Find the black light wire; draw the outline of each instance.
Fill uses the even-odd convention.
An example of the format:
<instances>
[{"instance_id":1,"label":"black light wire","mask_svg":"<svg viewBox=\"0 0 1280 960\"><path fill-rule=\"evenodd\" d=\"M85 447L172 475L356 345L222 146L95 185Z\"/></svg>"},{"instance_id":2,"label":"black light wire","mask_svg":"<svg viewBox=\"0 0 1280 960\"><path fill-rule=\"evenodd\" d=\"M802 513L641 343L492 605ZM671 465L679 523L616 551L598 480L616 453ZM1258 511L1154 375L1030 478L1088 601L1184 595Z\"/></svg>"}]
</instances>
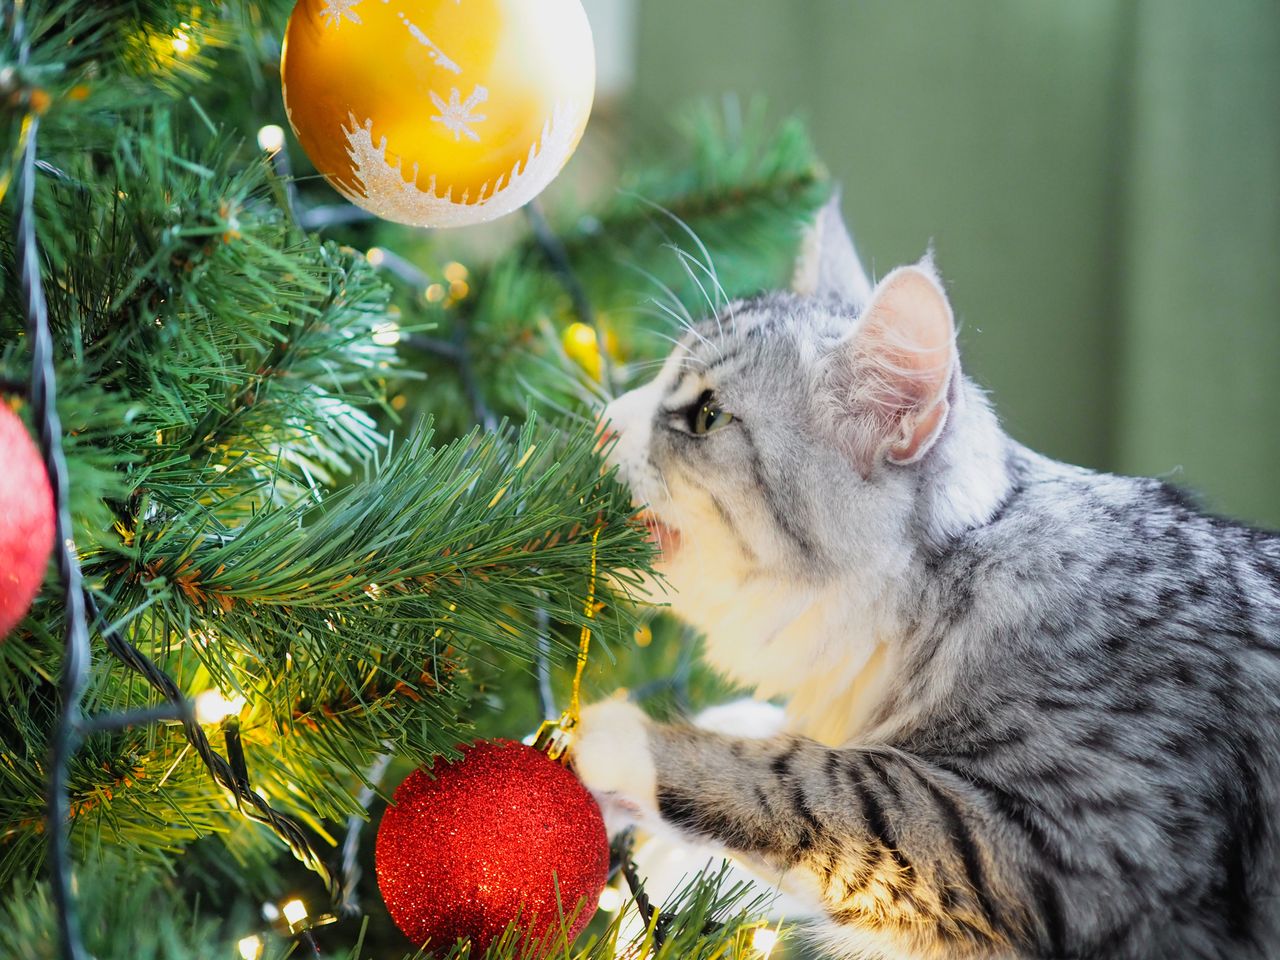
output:
<instances>
[{"instance_id":1,"label":"black light wire","mask_svg":"<svg viewBox=\"0 0 1280 960\"><path fill-rule=\"evenodd\" d=\"M86 960L73 898L69 845L70 800L68 787L69 767L83 734L82 700L87 686L91 658L81 575L68 503L68 474L61 441L61 425L56 406L56 384L48 309L41 282L39 256L33 212L35 164L39 117L32 111L24 119L26 142L21 160L18 215L16 221L16 247L27 327L32 349L29 397L44 465L54 497L55 521L55 560L62 587L65 610L64 654L60 679L61 708L52 737L46 812L50 877L61 953L65 960ZM14 17L14 34L22 36L21 6L17 6ZM20 63L25 60L26 42L22 37Z\"/></svg>"},{"instance_id":2,"label":"black light wire","mask_svg":"<svg viewBox=\"0 0 1280 960\"><path fill-rule=\"evenodd\" d=\"M672 926L679 920L679 913L662 912L654 906L644 887L644 881L633 858L635 827L628 827L615 836L610 845L610 880L620 873L626 882L636 909L646 929L652 931L654 949L659 950L666 942ZM723 924L714 920L704 922L701 933L706 937L723 928Z\"/></svg>"}]
</instances>

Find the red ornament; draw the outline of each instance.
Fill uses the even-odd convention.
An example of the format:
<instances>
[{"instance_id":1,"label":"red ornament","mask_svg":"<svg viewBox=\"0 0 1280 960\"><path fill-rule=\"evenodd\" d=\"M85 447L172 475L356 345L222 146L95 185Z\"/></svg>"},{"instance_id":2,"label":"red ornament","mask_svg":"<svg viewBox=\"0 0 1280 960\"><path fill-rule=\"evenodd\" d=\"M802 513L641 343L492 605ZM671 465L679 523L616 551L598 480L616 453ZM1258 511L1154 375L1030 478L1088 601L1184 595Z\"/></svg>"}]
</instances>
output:
<instances>
[{"instance_id":1,"label":"red ornament","mask_svg":"<svg viewBox=\"0 0 1280 960\"><path fill-rule=\"evenodd\" d=\"M4 402L0 401L0 508L0 638L4 637L25 614L40 588L54 541L54 507L52 493L40 454L19 417Z\"/></svg>"},{"instance_id":2,"label":"red ornament","mask_svg":"<svg viewBox=\"0 0 1280 960\"><path fill-rule=\"evenodd\" d=\"M571 941L589 922L607 878L609 859L607 835L598 805L573 773L534 748L508 740L480 741L464 749L464 758L451 764L437 763L433 776L421 768L402 781L378 828L375 862L380 890L393 920L414 943L447 949L459 938L471 939L476 957L516 919L527 936L537 939L560 927L562 910L566 921L581 901L585 901L567 932Z\"/></svg>"}]
</instances>

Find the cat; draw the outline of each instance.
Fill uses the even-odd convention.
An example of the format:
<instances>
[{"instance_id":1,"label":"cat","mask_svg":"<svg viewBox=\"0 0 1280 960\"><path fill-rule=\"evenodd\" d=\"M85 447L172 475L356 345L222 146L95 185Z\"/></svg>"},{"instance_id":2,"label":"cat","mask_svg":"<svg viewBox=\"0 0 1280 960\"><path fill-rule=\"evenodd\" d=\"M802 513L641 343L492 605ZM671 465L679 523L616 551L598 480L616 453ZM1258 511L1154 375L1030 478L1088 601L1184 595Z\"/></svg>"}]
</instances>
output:
<instances>
[{"instance_id":1,"label":"cat","mask_svg":"<svg viewBox=\"0 0 1280 960\"><path fill-rule=\"evenodd\" d=\"M688 330L652 382L615 400L606 409L608 460L630 486L661 548L658 566L674 611L705 633L709 662L764 698L786 698L786 730L761 740L651 722L634 704L610 699L586 708L572 756L574 768L605 805L648 827L719 846L814 907L813 933L833 956L855 958L1257 958L1280 955L1277 819L1280 786L1280 536L1202 513L1185 495L1160 481L1109 475L1051 461L1004 434L984 393L960 372L951 306L930 257L870 282L836 207L829 203L799 264L795 288L740 301Z\"/></svg>"}]
</instances>

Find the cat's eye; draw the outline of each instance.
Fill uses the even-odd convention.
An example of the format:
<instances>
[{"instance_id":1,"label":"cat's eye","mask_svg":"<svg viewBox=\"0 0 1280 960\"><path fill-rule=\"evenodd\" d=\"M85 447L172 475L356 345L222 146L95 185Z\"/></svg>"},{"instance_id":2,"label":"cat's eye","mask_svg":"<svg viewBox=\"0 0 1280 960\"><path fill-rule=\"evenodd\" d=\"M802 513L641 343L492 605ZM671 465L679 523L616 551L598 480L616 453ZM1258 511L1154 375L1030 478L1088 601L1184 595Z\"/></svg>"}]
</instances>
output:
<instances>
[{"instance_id":1,"label":"cat's eye","mask_svg":"<svg viewBox=\"0 0 1280 960\"><path fill-rule=\"evenodd\" d=\"M728 425L734 419L733 414L721 408L712 394L708 391L701 396L696 404L690 408L690 429L694 434L705 435Z\"/></svg>"}]
</instances>

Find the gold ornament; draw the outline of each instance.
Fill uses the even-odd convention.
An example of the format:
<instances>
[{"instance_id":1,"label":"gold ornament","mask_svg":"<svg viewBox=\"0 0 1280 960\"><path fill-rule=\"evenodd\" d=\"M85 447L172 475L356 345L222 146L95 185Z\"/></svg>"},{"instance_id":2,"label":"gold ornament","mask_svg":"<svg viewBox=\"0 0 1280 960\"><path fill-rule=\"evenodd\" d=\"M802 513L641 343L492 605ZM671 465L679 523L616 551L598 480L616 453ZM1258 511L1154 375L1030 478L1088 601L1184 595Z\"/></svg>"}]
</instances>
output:
<instances>
[{"instance_id":1,"label":"gold ornament","mask_svg":"<svg viewBox=\"0 0 1280 960\"><path fill-rule=\"evenodd\" d=\"M616 339L608 329L604 333L604 351L601 350L596 331L592 326L581 322L574 322L567 326L561 336L561 343L566 355L576 363L595 381L601 381L605 354L611 359L617 361L618 355Z\"/></svg>"},{"instance_id":2,"label":"gold ornament","mask_svg":"<svg viewBox=\"0 0 1280 960\"><path fill-rule=\"evenodd\" d=\"M562 346L567 356L585 370L594 379L598 381L601 377L603 360L601 355L595 330L589 325L579 322L575 322L566 327L562 335Z\"/></svg>"},{"instance_id":3,"label":"gold ornament","mask_svg":"<svg viewBox=\"0 0 1280 960\"><path fill-rule=\"evenodd\" d=\"M575 148L585 127L593 99L595 70L591 33L580 0L298 0L287 27L282 62L282 85L286 111L298 139L318 170L350 201L386 219L419 226L446 227L482 222L510 213L538 195L558 173Z\"/></svg>"}]
</instances>

